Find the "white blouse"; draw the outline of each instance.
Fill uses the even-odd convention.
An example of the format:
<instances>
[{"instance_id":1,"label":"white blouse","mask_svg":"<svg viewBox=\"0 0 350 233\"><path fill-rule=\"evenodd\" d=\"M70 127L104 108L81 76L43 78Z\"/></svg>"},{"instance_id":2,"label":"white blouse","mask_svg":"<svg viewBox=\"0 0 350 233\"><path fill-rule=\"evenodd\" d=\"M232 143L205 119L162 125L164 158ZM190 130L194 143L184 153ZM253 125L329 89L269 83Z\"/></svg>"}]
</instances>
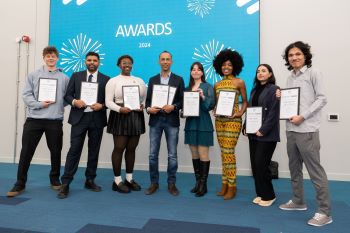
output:
<instances>
[{"instance_id":1,"label":"white blouse","mask_svg":"<svg viewBox=\"0 0 350 233\"><path fill-rule=\"evenodd\" d=\"M132 85L137 85L139 86L140 94L140 100L142 104L144 104L146 97L146 86L143 80L140 78L133 76L125 76L120 74L120 75L110 79L107 84L106 86L105 101L106 106L110 109L114 111L119 112L121 107L122 107L123 101L122 88L123 86Z\"/></svg>"}]
</instances>

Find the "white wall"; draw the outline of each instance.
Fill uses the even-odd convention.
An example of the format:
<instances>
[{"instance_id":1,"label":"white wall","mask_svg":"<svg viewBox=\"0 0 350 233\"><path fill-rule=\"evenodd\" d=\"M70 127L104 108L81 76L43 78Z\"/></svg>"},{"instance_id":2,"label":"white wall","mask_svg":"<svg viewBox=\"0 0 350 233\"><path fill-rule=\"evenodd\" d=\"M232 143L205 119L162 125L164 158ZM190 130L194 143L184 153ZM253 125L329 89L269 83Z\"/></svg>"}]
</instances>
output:
<instances>
[{"instance_id":1,"label":"white wall","mask_svg":"<svg viewBox=\"0 0 350 233\"><path fill-rule=\"evenodd\" d=\"M321 159L330 179L339 180L350 180L349 157L346 151L346 144L347 132L350 128L348 122L350 111L343 100L347 95L347 89L350 85L347 69L348 56L350 52L350 31L350 16L347 11L350 7L350 1L346 0L331 1L327 0L261 0L261 62L271 64L274 69L279 86L283 87L288 73L281 56L285 47L291 42L302 40L311 44L314 56L313 65L323 71L328 100L328 105L323 109L324 114L321 131ZM0 128L0 162L14 162L16 85L17 61L17 44L14 38L24 35L29 35L32 40L29 45L29 71L33 71L42 64L41 52L48 42L49 20L49 0L12 0L2 2L2 13L0 19L4 26L0 33L2 38L0 48L2 52L1 61L3 70L2 87L0 94L1 103ZM241 136L236 150L237 154L238 173L242 175L250 175L250 166L247 137ZM281 128L282 140L277 147L274 157L280 164L280 175L284 177L289 176L285 143L285 128L282 121ZM183 120L178 148L179 162L179 170L192 172L191 161L189 149L183 143ZM148 170L148 154L149 148L147 131L142 137L137 152L136 169ZM110 156L113 147L111 135L105 133L100 154L99 167L111 167ZM41 140L32 163L49 164L49 152L46 146L45 138ZM17 162L21 146L22 126L25 118L24 105L19 97L19 111L17 143ZM26 51L27 45L22 43L21 47L20 68L20 91L22 90L25 79L26 67ZM211 148L212 173L221 173L220 153L218 146ZM62 153L63 162L69 147L70 126L66 123L69 111L67 106L65 117L64 132L64 147ZM162 170L166 170L166 149L163 144L161 149L160 166ZM328 122L325 117L329 113L340 113L340 122ZM83 153L81 165L86 166L86 148Z\"/></svg>"}]
</instances>

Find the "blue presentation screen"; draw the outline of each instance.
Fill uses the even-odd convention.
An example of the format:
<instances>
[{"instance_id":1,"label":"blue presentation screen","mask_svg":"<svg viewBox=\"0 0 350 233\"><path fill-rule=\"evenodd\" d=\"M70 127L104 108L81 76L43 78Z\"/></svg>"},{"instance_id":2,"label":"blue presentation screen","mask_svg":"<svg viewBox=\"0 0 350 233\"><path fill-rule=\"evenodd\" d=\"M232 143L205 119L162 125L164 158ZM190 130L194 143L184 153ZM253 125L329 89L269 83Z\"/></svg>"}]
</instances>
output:
<instances>
[{"instance_id":1,"label":"blue presentation screen","mask_svg":"<svg viewBox=\"0 0 350 233\"><path fill-rule=\"evenodd\" d=\"M100 71L112 77L118 75L120 71L116 64L117 58L122 55L127 54L133 57L134 63L132 74L143 79L147 84L150 77L160 72L158 61L159 54L165 50L169 51L173 56L172 72L183 77L187 86L189 80L190 66L195 61L199 61L204 65L207 81L212 84L221 79L212 68L212 61L215 55L224 48L230 48L242 54L245 65L242 72L239 76L246 81L248 92L251 88L256 67L259 63L259 2L254 0L115 0L51 0L49 44L58 47L60 54L59 66L69 76L74 72L85 69L84 61L87 51L94 51L99 53L101 57L101 64Z\"/></svg>"}]
</instances>

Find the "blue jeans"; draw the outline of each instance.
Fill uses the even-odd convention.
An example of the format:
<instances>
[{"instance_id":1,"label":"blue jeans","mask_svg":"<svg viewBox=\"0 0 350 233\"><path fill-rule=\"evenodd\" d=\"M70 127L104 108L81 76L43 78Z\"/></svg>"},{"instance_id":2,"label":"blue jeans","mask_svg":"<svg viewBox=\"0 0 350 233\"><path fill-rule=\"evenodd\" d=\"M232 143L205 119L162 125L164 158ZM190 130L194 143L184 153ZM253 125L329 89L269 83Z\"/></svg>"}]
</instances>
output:
<instances>
[{"instance_id":1,"label":"blue jeans","mask_svg":"<svg viewBox=\"0 0 350 233\"><path fill-rule=\"evenodd\" d=\"M150 140L150 145L149 166L151 183L159 184L159 164L158 159L160 146L163 130L165 133L167 143L168 155L168 166L167 170L168 178L167 180L168 184L176 184L176 172L178 167L177 158L177 147L178 141L179 127L175 127L171 126L166 122L166 118L161 117L155 125L150 127L150 134L149 132Z\"/></svg>"}]
</instances>

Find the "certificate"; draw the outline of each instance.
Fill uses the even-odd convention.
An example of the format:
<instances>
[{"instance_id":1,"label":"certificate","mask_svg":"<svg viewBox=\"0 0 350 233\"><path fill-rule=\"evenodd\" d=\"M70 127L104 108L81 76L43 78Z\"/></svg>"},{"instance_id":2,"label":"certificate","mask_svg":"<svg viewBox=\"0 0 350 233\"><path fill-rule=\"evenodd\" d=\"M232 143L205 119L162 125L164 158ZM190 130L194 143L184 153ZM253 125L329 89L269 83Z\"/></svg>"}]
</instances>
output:
<instances>
[{"instance_id":1,"label":"certificate","mask_svg":"<svg viewBox=\"0 0 350 233\"><path fill-rule=\"evenodd\" d=\"M49 101L56 102L57 90L57 86L58 80L56 79L43 78L39 78L39 84L38 97L38 101Z\"/></svg>"},{"instance_id":2,"label":"certificate","mask_svg":"<svg viewBox=\"0 0 350 233\"><path fill-rule=\"evenodd\" d=\"M151 103L151 107L160 108L168 104L169 88L169 86L167 85L154 85L153 88Z\"/></svg>"},{"instance_id":3,"label":"certificate","mask_svg":"<svg viewBox=\"0 0 350 233\"><path fill-rule=\"evenodd\" d=\"M136 110L140 109L140 97L139 86L137 85L131 85L129 86L122 86L123 99L124 107L126 107L132 110Z\"/></svg>"},{"instance_id":4,"label":"certificate","mask_svg":"<svg viewBox=\"0 0 350 233\"><path fill-rule=\"evenodd\" d=\"M169 90L168 101L168 105L172 105L173 104L174 96L175 98L176 89L178 88L169 86Z\"/></svg>"},{"instance_id":5,"label":"certificate","mask_svg":"<svg viewBox=\"0 0 350 233\"><path fill-rule=\"evenodd\" d=\"M186 117L194 117L199 116L200 104L200 97L199 92L195 91L186 91L184 92L183 101L183 116Z\"/></svg>"},{"instance_id":6,"label":"certificate","mask_svg":"<svg viewBox=\"0 0 350 233\"><path fill-rule=\"evenodd\" d=\"M236 92L232 91L220 91L219 94L217 103L216 108L215 114L217 115L224 116L232 116L233 114Z\"/></svg>"},{"instance_id":7,"label":"certificate","mask_svg":"<svg viewBox=\"0 0 350 233\"><path fill-rule=\"evenodd\" d=\"M261 128L262 122L262 107L248 107L246 111L246 133L249 134L254 134Z\"/></svg>"},{"instance_id":8,"label":"certificate","mask_svg":"<svg viewBox=\"0 0 350 233\"><path fill-rule=\"evenodd\" d=\"M93 105L93 104L97 103L98 89L98 83L96 82L82 82L81 85L81 89L80 100L83 100L86 105L89 106Z\"/></svg>"},{"instance_id":9,"label":"certificate","mask_svg":"<svg viewBox=\"0 0 350 233\"><path fill-rule=\"evenodd\" d=\"M295 87L297 88L291 88L281 89L280 108L280 119L288 119L293 116L299 115L300 92L300 87Z\"/></svg>"}]
</instances>

